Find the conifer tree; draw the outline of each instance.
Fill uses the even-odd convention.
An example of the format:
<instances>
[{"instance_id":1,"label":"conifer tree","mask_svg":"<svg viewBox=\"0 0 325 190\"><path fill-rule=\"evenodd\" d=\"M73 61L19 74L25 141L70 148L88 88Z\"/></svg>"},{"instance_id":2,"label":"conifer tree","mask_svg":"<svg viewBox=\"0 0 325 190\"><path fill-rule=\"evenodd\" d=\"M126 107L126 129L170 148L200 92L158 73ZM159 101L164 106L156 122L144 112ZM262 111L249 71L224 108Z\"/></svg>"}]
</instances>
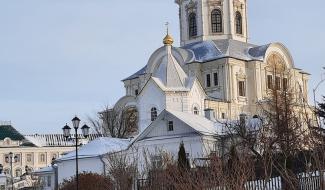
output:
<instances>
[{"instance_id":1,"label":"conifer tree","mask_svg":"<svg viewBox=\"0 0 325 190\"><path fill-rule=\"evenodd\" d=\"M185 143L181 142L178 154L178 166L181 170L185 170L190 169L190 166L188 158L187 160L186 151L184 145L184 144Z\"/></svg>"},{"instance_id":2,"label":"conifer tree","mask_svg":"<svg viewBox=\"0 0 325 190\"><path fill-rule=\"evenodd\" d=\"M317 110L317 114L321 119L322 117L325 125L325 96L323 96L323 103L319 103L318 106Z\"/></svg>"}]
</instances>

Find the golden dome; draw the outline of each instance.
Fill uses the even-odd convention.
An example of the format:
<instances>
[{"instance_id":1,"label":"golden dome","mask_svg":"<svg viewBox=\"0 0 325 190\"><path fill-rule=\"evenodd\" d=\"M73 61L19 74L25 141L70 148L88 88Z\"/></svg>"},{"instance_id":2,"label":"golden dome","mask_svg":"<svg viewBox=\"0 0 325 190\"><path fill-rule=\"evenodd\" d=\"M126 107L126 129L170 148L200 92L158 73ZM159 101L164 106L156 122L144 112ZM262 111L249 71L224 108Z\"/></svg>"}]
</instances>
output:
<instances>
[{"instance_id":1,"label":"golden dome","mask_svg":"<svg viewBox=\"0 0 325 190\"><path fill-rule=\"evenodd\" d=\"M166 45L172 45L174 41L172 37L172 35L171 37L168 33L164 39L163 38L163 43Z\"/></svg>"}]
</instances>

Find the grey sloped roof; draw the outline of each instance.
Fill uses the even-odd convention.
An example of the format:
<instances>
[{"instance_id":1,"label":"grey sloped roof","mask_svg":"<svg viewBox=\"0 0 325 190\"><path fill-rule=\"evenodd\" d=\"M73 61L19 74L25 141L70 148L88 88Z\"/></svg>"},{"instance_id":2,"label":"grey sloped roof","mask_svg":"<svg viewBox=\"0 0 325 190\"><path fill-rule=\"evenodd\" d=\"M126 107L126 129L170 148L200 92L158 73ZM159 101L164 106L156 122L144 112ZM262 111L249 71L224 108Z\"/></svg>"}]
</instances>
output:
<instances>
[{"instance_id":1,"label":"grey sloped roof","mask_svg":"<svg viewBox=\"0 0 325 190\"><path fill-rule=\"evenodd\" d=\"M132 75L122 80L122 81L131 80L137 78L142 75L146 74L146 72L147 66L144 66L144 67Z\"/></svg>"},{"instance_id":2,"label":"grey sloped roof","mask_svg":"<svg viewBox=\"0 0 325 190\"><path fill-rule=\"evenodd\" d=\"M229 57L246 61L252 61L256 60L259 61L263 61L266 52L270 44L259 46L252 44L230 39L223 40L212 40L193 43L184 46L179 48L173 48L179 50L177 51L183 50L192 54L193 54L193 58L191 60L185 59L187 63L196 62L202 63ZM127 80L131 80L137 78L142 75L146 74L146 66L140 70L129 77L123 80L123 81Z\"/></svg>"},{"instance_id":3,"label":"grey sloped roof","mask_svg":"<svg viewBox=\"0 0 325 190\"><path fill-rule=\"evenodd\" d=\"M201 63L215 60L228 57L239 59L247 61L257 60L262 61L264 57L266 51L269 45L259 46L247 43L229 39L223 40L205 41L189 44L184 46L180 48L182 48L193 52L195 56L194 62L201 62Z\"/></svg>"},{"instance_id":4,"label":"grey sloped roof","mask_svg":"<svg viewBox=\"0 0 325 190\"><path fill-rule=\"evenodd\" d=\"M10 140L21 141L25 139L23 135L16 130L13 126L9 125L1 125L0 128L0 140L4 140L5 138L9 138L12 139Z\"/></svg>"}]
</instances>

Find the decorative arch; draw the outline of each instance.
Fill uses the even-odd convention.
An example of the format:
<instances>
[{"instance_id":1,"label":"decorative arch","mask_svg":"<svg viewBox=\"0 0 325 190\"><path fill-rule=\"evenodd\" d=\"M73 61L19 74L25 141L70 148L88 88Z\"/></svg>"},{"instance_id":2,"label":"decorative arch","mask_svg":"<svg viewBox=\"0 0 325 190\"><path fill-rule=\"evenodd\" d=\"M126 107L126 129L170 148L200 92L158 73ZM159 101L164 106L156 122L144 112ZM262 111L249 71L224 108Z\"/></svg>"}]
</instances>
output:
<instances>
[{"instance_id":1,"label":"decorative arch","mask_svg":"<svg viewBox=\"0 0 325 190\"><path fill-rule=\"evenodd\" d=\"M237 11L235 15L235 24L236 34L243 34L243 30L242 17L241 13L238 11Z\"/></svg>"},{"instance_id":2,"label":"decorative arch","mask_svg":"<svg viewBox=\"0 0 325 190\"><path fill-rule=\"evenodd\" d=\"M10 146L11 144L11 139L8 137L4 139L4 145L6 146Z\"/></svg>"},{"instance_id":3,"label":"decorative arch","mask_svg":"<svg viewBox=\"0 0 325 190\"><path fill-rule=\"evenodd\" d=\"M289 51L283 44L279 43L273 43L271 44L270 44L265 53L264 58L264 63L268 64L267 63L270 57L271 56L275 54L282 57L286 68L291 69L295 67L293 59Z\"/></svg>"},{"instance_id":4,"label":"decorative arch","mask_svg":"<svg viewBox=\"0 0 325 190\"><path fill-rule=\"evenodd\" d=\"M189 30L189 37L192 38L197 36L197 22L196 13L192 12L193 13L189 13L188 20L189 26L188 24Z\"/></svg>"},{"instance_id":5,"label":"decorative arch","mask_svg":"<svg viewBox=\"0 0 325 190\"><path fill-rule=\"evenodd\" d=\"M272 90L270 89L277 90L287 90L290 82L289 83L288 77L289 79L288 73L288 69L285 58L279 53L277 52L270 52L266 58L266 85L267 89Z\"/></svg>"},{"instance_id":6,"label":"decorative arch","mask_svg":"<svg viewBox=\"0 0 325 190\"><path fill-rule=\"evenodd\" d=\"M195 103L195 104L192 105L192 113L195 115L200 115L200 106L199 105Z\"/></svg>"},{"instance_id":7,"label":"decorative arch","mask_svg":"<svg viewBox=\"0 0 325 190\"><path fill-rule=\"evenodd\" d=\"M223 20L222 13L220 9L214 9L213 11L212 9L211 16L211 23L212 33L221 33L223 30Z\"/></svg>"}]
</instances>

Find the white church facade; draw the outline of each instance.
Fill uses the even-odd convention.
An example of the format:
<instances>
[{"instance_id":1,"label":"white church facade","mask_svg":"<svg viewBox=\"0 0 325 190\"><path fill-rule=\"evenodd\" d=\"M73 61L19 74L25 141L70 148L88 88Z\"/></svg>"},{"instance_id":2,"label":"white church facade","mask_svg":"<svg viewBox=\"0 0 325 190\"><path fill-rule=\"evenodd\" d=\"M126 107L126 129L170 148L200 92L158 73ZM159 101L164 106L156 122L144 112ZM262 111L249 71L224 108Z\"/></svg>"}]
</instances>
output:
<instances>
[{"instance_id":1,"label":"white church facade","mask_svg":"<svg viewBox=\"0 0 325 190\"><path fill-rule=\"evenodd\" d=\"M175 0L179 7L180 29L180 47L174 46L174 40L168 32L163 41L163 46L154 52L145 66L134 74L123 80L126 91L126 95L115 104L116 109L136 109L138 113L138 119L139 135L134 139L129 148L141 148L153 151L158 148L165 149L176 156L180 142L184 142L190 158L203 158L214 152L220 151L220 139L224 133L223 126L220 121L231 120L238 120L241 114L245 114L250 118L261 114L257 104L268 98L273 90L286 90L289 86L297 92L294 97L299 103L307 100L309 74L295 67L293 59L288 49L282 43L270 43L266 45L255 45L248 42L247 0Z\"/></svg>"}]
</instances>

